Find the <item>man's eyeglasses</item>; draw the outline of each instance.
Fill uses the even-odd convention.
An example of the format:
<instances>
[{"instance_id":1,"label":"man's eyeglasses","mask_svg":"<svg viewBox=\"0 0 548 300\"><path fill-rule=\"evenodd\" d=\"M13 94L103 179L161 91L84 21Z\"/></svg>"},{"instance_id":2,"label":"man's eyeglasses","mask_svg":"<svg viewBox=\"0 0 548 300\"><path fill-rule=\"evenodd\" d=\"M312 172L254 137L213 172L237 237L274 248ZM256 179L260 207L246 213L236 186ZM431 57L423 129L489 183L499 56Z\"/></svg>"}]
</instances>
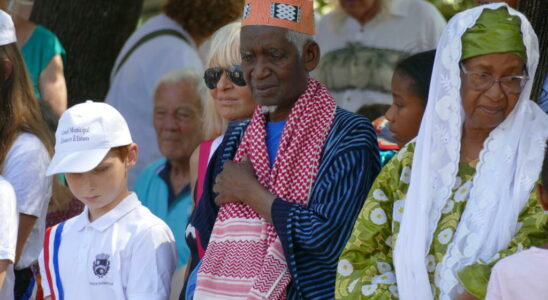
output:
<instances>
[{"instance_id":1,"label":"man's eyeglasses","mask_svg":"<svg viewBox=\"0 0 548 300\"><path fill-rule=\"evenodd\" d=\"M206 86L210 89L215 89L217 85L221 78L223 71L231 82L238 86L245 86L246 84L241 67L238 65L233 65L226 68L214 67L207 69L204 73L204 79Z\"/></svg>"},{"instance_id":2,"label":"man's eyeglasses","mask_svg":"<svg viewBox=\"0 0 548 300\"><path fill-rule=\"evenodd\" d=\"M496 79L488 73L480 72L468 71L465 67L461 61L460 66L463 73L468 76L468 81L475 90L479 91L483 91L487 90L492 87L495 82L500 83L502 88L509 93L519 94L521 92L529 78L527 75L512 75L501 77Z\"/></svg>"}]
</instances>

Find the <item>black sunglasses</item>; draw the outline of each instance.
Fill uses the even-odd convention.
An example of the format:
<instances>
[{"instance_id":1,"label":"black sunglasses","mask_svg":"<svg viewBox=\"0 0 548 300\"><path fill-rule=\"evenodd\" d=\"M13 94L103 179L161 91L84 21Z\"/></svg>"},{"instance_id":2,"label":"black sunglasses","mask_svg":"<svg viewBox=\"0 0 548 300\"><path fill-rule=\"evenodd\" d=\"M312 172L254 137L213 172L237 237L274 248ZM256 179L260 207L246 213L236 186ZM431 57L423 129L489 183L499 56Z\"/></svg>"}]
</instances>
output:
<instances>
[{"instance_id":1,"label":"black sunglasses","mask_svg":"<svg viewBox=\"0 0 548 300\"><path fill-rule=\"evenodd\" d=\"M232 65L227 68L215 67L210 68L205 71L203 76L206 86L210 89L215 89L221 77L224 71L226 75L230 81L238 86L245 86L246 84L241 67L238 65Z\"/></svg>"}]
</instances>

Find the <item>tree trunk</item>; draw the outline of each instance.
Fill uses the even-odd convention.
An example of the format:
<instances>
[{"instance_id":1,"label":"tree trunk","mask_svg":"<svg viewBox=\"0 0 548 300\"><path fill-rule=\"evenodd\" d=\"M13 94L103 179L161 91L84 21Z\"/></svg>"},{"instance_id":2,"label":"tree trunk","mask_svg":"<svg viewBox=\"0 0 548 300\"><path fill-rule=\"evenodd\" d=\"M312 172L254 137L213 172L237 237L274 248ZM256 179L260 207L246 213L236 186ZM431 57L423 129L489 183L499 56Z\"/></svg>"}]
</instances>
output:
<instances>
[{"instance_id":1,"label":"tree trunk","mask_svg":"<svg viewBox=\"0 0 548 300\"><path fill-rule=\"evenodd\" d=\"M136 27L142 8L143 0L35 0L31 17L31 21L40 24L54 32L58 36L67 51L67 59L65 67L65 75L67 83L69 107L80 102L90 99L103 101L109 88L110 73L116 58L124 43Z\"/></svg>"},{"instance_id":2,"label":"tree trunk","mask_svg":"<svg viewBox=\"0 0 548 300\"><path fill-rule=\"evenodd\" d=\"M540 52L539 50L540 57L538 66L534 80L533 87L531 95L531 99L538 100L540 97L541 92L548 69L548 12L548 1L544 0L519 0L519 9L530 21L538 37Z\"/></svg>"}]
</instances>

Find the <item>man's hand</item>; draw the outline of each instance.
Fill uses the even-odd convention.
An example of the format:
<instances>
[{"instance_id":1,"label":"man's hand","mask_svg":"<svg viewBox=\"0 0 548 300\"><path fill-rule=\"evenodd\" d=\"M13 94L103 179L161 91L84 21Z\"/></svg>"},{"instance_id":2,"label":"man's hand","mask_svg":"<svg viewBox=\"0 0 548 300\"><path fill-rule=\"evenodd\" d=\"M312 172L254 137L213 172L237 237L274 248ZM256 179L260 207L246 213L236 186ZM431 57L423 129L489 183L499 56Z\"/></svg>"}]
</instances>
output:
<instances>
[{"instance_id":1,"label":"man's hand","mask_svg":"<svg viewBox=\"0 0 548 300\"><path fill-rule=\"evenodd\" d=\"M455 299L457 300L479 300L479 299L466 291L460 295Z\"/></svg>"},{"instance_id":2,"label":"man's hand","mask_svg":"<svg viewBox=\"0 0 548 300\"><path fill-rule=\"evenodd\" d=\"M276 197L263 187L256 178L254 170L249 161L244 159L242 162L238 163L232 161L228 161L224 163L223 171L217 176L212 190L218 195L214 201L219 205L234 202L242 202L250 206L271 224L271 209L272 203Z\"/></svg>"}]
</instances>

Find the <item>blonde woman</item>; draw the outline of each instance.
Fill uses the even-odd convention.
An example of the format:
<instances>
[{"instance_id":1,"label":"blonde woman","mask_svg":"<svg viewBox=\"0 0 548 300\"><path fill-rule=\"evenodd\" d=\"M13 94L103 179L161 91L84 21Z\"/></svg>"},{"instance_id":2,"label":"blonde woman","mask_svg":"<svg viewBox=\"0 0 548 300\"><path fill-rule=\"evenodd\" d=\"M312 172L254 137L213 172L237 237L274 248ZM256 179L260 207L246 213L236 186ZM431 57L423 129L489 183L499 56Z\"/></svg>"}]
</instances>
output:
<instances>
[{"instance_id":1,"label":"blonde woman","mask_svg":"<svg viewBox=\"0 0 548 300\"><path fill-rule=\"evenodd\" d=\"M211 43L211 51L207 60L207 68L204 74L204 80L210 92L204 105L203 131L206 140L195 150L191 158L190 167L191 186L194 199L194 211L191 217L186 232L187 243L191 251L187 272L190 274L194 269L203 255L219 208L213 203L200 203L201 196L204 188L209 161L215 151L220 144L229 122L251 117L256 105L249 88L245 83L240 65L241 59L239 50L240 44L240 22L234 22L223 27L214 34ZM184 298L185 289L182 294Z\"/></svg>"}]
</instances>

